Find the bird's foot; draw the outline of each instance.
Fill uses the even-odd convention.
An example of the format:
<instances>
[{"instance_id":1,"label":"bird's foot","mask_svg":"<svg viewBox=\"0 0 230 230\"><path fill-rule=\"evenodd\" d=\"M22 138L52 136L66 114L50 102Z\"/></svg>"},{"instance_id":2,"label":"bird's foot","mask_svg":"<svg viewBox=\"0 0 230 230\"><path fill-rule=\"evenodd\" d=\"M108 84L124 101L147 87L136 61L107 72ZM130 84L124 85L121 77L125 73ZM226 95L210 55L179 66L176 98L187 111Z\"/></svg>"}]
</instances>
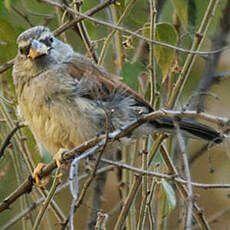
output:
<instances>
[{"instance_id":1,"label":"bird's foot","mask_svg":"<svg viewBox=\"0 0 230 230\"><path fill-rule=\"evenodd\" d=\"M43 169L46 165L47 164L42 163L38 163L38 164L34 170L32 176L35 182L35 185L39 187L44 187L49 183L50 177L51 176L46 176L42 178L40 176Z\"/></svg>"},{"instance_id":2,"label":"bird's foot","mask_svg":"<svg viewBox=\"0 0 230 230\"><path fill-rule=\"evenodd\" d=\"M60 148L56 154L55 154L53 158L55 161L58 168L60 168L63 163L63 154L69 150L61 148Z\"/></svg>"}]
</instances>

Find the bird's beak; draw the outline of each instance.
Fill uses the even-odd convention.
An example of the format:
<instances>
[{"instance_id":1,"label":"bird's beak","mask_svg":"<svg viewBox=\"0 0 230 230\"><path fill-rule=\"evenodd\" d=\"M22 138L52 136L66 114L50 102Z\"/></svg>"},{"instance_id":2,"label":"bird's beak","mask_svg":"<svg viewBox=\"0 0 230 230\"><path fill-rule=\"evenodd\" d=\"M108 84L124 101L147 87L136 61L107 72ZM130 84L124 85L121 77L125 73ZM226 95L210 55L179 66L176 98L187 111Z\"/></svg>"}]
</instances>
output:
<instances>
[{"instance_id":1,"label":"bird's beak","mask_svg":"<svg viewBox=\"0 0 230 230\"><path fill-rule=\"evenodd\" d=\"M48 54L48 52L50 48L51 47L48 47L43 43L37 40L33 40L33 42L32 42L28 56L28 57L32 59L36 59L36 58L41 56L44 55Z\"/></svg>"}]
</instances>

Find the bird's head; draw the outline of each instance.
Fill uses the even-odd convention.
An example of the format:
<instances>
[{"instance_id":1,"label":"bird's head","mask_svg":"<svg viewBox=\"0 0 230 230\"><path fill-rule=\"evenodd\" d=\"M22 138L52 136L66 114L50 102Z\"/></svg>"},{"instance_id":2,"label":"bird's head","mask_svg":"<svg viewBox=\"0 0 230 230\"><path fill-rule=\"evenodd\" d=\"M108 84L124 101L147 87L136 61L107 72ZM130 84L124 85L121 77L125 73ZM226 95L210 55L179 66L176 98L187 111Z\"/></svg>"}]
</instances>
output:
<instances>
[{"instance_id":1,"label":"bird's head","mask_svg":"<svg viewBox=\"0 0 230 230\"><path fill-rule=\"evenodd\" d=\"M17 40L18 48L18 52L14 66L13 73L15 81L19 79L28 79L33 77L43 71L44 71L52 66L66 61L73 51L69 45L64 43L56 38L54 36L48 28L41 26L37 26L29 29L20 34Z\"/></svg>"},{"instance_id":2,"label":"bird's head","mask_svg":"<svg viewBox=\"0 0 230 230\"><path fill-rule=\"evenodd\" d=\"M54 48L54 41L55 39L53 35L48 28L41 26L37 26L27 30L21 34L19 36L17 40L18 46L18 56L22 59L28 59L28 58L32 60L37 59L41 57L49 54L52 48Z\"/></svg>"}]
</instances>

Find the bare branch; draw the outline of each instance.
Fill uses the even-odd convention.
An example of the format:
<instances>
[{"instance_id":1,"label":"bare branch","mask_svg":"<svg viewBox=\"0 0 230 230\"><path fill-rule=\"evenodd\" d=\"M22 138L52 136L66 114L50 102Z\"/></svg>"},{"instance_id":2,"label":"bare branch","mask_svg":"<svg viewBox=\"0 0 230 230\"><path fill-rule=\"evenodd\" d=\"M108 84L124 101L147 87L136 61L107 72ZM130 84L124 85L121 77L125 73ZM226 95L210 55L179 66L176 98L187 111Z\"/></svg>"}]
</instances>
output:
<instances>
[{"instance_id":1,"label":"bare branch","mask_svg":"<svg viewBox=\"0 0 230 230\"><path fill-rule=\"evenodd\" d=\"M4 152L6 148L7 148L10 143L11 139L16 132L21 128L25 127L25 125L23 123L19 124L21 123L17 123L16 125L7 136L3 142L0 147L0 159L4 154Z\"/></svg>"},{"instance_id":2,"label":"bare branch","mask_svg":"<svg viewBox=\"0 0 230 230\"><path fill-rule=\"evenodd\" d=\"M9 69L9 68L13 66L15 59L12 59L2 65L0 67L0 74L4 72Z\"/></svg>"}]
</instances>

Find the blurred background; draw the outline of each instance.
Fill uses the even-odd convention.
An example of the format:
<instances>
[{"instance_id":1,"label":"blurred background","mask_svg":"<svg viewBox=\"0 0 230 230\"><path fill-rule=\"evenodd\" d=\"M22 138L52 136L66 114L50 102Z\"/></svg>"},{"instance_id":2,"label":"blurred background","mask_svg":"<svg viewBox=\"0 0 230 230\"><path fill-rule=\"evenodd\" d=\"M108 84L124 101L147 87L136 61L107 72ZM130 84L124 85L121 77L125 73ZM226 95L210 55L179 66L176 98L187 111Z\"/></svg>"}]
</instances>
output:
<instances>
[{"instance_id":1,"label":"blurred background","mask_svg":"<svg viewBox=\"0 0 230 230\"><path fill-rule=\"evenodd\" d=\"M16 39L21 32L33 26L42 25L49 27L52 32L76 16L58 7L52 6L49 1L37 0L0 0L0 7L0 146L17 122L17 100L14 88L12 74L12 67L6 69L6 63L13 59L17 53ZM105 46L105 42L112 29L95 23L88 20L84 20L83 26L92 49L88 51L77 26L72 27L57 36L58 38L68 43L78 52L93 59L103 65L106 70L120 75L125 83L142 94L147 100L151 100L149 46L147 42L123 32L115 33ZM229 87L230 83L229 75L230 49L224 49L217 53L206 55L197 55L181 95L173 108L178 110L187 109L201 111L222 117L229 117L230 109L228 102L230 95ZM195 40L210 1L206 0L157 0L152 2L156 13L154 17L155 33L153 39L189 50ZM48 163L53 157L43 149L41 154L28 127L18 131L0 159L0 202L11 193L28 177L29 173L21 153L21 145L31 154L35 166L40 161ZM204 141L188 139L186 148L192 177L192 181L210 184L219 183L230 184L229 143L227 139L223 144L214 146L208 145ZM148 38L150 37L151 17L151 5L149 0L119 0L94 14L93 17L114 24L118 24L120 18L124 17L119 25ZM157 94L154 98L154 109L167 108L169 99L172 94L174 85L182 69L188 54L160 46L153 46L154 54L154 69L156 73L156 86ZM167 182L171 189L164 188L159 180L152 201L154 224L155 229L183 229L184 212L186 203L180 196L173 183ZM230 189L206 189L194 188L195 199L209 221L212 229L230 229ZM214 15L210 15L211 21L201 47L201 51L217 50L229 45L230 13L230 0L220 0ZM133 177L133 172L129 176L129 183L124 180L123 174L117 168L108 173L103 198L101 211L108 214L107 229L112 229L120 211L122 196L124 197L123 186L129 191ZM41 193L34 191L24 195L10 206L10 208L0 213L0 229L31 229L39 208L31 209L22 219L17 216L40 199ZM141 156L140 152L144 149L151 149L153 141L140 140L139 144L133 142L130 148L122 149L121 157L124 161L125 154L132 154L131 158L125 162L141 168ZM76 216L76 229L88 229L86 216L93 210L91 198L85 199ZM84 12L104 2L97 0L77 1L77 7L72 1L64 0L52 0L56 2ZM55 200L64 215L68 215L71 201L68 186L55 195ZM171 136L165 143L179 171L183 174L183 163L175 139ZM48 208L40 229L61 229L52 210ZM159 152L153 163L153 170L168 173ZM141 200L141 190L139 190L131 213L137 223ZM151 230L149 220L145 220L145 228ZM90 187L88 197L94 188ZM194 229L198 229L196 222L194 222ZM223 131L224 127L214 127ZM18 217L17 221L13 221L14 217ZM170 189L176 191L173 194ZM137 226L133 222L131 226ZM126 229L136 229L131 227Z\"/></svg>"}]
</instances>

